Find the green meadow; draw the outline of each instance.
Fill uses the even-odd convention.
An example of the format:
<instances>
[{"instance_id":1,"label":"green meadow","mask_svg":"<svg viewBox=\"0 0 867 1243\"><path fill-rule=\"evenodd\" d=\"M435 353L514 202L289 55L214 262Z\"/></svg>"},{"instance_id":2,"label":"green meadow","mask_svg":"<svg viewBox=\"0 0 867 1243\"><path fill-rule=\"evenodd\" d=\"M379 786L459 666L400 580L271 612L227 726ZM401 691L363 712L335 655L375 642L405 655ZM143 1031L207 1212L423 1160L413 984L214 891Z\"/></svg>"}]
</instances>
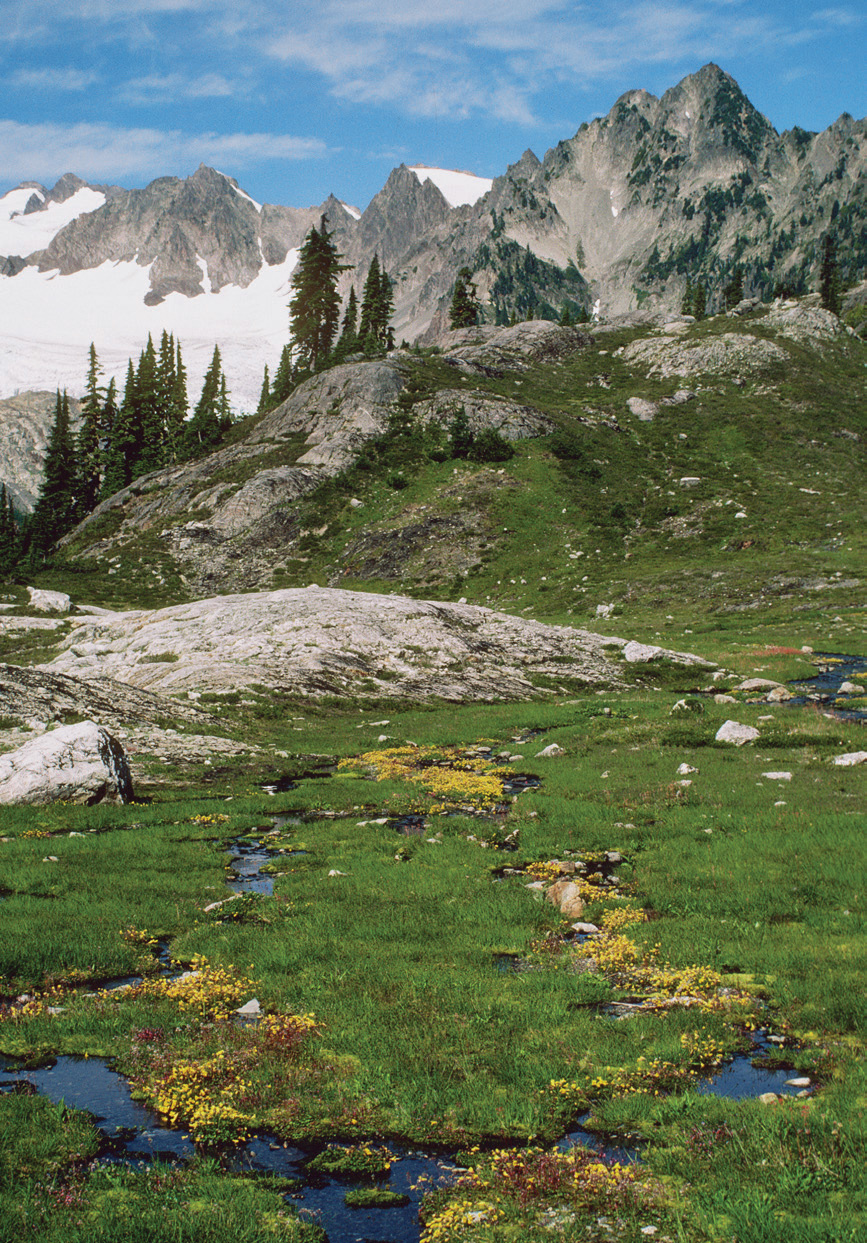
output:
<instances>
[{"instance_id":1,"label":"green meadow","mask_svg":"<svg viewBox=\"0 0 867 1243\"><path fill-rule=\"evenodd\" d=\"M385 728L359 709L267 728L275 749L295 753L297 771L329 741L329 768L274 796L259 788L269 773L240 771L176 795L153 777L130 807L30 808L4 814L1 1052L31 1065L61 1053L112 1057L142 1098L200 1142L201 1164L167 1176L182 1188L173 1203L207 1202L207 1215L172 1224L180 1239L237 1237L239 1217L260 1222L258 1237L302 1230L271 1191L219 1172L218 1151L258 1130L291 1141L399 1140L469 1154L458 1188L429 1198L424 1239L530 1239L555 1209L564 1239L579 1239L602 1218L625 1240L653 1224L661 1235L681 1239L856 1239L863 1229L864 1033L863 776L830 760L858 747L862 727L803 708L699 700L695 715L672 711L679 689L666 686L545 704L396 711ZM3 1217L22 1238L141 1238L166 1189L156 1172L90 1169L97 1142L87 1119L34 1097L0 1096L5 1154ZM782 1037L770 1059L810 1079L810 1095L769 1104L697 1094L700 1078L748 1047L756 1027ZM609 947L588 970L594 943L570 940L570 922L530 884L574 859L583 862L584 919L601 927ZM586 1128L641 1146L641 1165L626 1174L553 1154L555 1141L587 1113ZM274 892L223 904L232 841L246 837L268 843ZM485 813L484 777L491 771L477 745L524 756L508 766L542 779L495 814ZM727 715L760 726L760 741L742 749L713 741ZM173 959L197 973L174 986L158 973L155 941L168 940ZM422 834L406 836L374 820L433 808ZM255 996L265 1016L256 1027L238 1029L230 1013ZM106 1205L122 1202L138 1234L108 1223ZM143 978L135 988L103 994L100 982L132 973ZM630 1018L612 1018L612 1002L647 1003ZM599 876L605 852L617 852L616 879ZM78 1226L62 1205L75 1195ZM535 758L551 742L562 755Z\"/></svg>"}]
</instances>

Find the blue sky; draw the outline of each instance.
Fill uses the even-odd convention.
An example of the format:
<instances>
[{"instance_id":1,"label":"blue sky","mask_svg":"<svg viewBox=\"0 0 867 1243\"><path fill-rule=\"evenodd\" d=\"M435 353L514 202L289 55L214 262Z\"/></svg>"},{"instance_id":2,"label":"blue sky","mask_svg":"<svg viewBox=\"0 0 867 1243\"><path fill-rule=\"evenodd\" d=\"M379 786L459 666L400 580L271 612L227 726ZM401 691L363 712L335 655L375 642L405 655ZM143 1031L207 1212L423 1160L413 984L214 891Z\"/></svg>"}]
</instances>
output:
<instances>
[{"instance_id":1,"label":"blue sky","mask_svg":"<svg viewBox=\"0 0 867 1243\"><path fill-rule=\"evenodd\" d=\"M844 110L859 118L867 115L867 14L862 0L823 5L791 0L611 0L577 3L569 0L214 0L4 0L0 69L0 192L28 178L50 184L67 170L93 181L138 186L159 175L189 175L202 160L232 174L255 199L301 206L322 202L330 191L363 208L398 163L419 162L497 176L529 146L539 155L588 119L606 113L622 91L641 86L657 95L711 59L728 71L776 128L824 129Z\"/></svg>"}]
</instances>

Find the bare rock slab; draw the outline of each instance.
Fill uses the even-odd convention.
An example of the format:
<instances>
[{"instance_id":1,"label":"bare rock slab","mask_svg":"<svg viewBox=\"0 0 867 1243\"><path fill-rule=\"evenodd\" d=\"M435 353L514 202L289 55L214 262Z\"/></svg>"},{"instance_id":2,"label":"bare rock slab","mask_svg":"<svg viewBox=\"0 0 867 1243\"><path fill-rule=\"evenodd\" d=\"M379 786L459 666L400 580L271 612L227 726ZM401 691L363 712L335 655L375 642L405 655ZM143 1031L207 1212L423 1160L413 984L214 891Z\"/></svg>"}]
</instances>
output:
<instances>
[{"instance_id":1,"label":"bare rock slab","mask_svg":"<svg viewBox=\"0 0 867 1243\"><path fill-rule=\"evenodd\" d=\"M91 720L48 732L0 758L0 804L46 804L62 801L91 805L102 801L129 802L134 797L129 767L123 748L116 738Z\"/></svg>"},{"instance_id":2,"label":"bare rock slab","mask_svg":"<svg viewBox=\"0 0 867 1243\"><path fill-rule=\"evenodd\" d=\"M739 746L752 742L758 739L760 735L758 729L732 720L727 720L719 729L715 736L715 741L727 742Z\"/></svg>"},{"instance_id":3,"label":"bare rock slab","mask_svg":"<svg viewBox=\"0 0 867 1243\"><path fill-rule=\"evenodd\" d=\"M465 702L527 698L537 694L537 680L569 679L598 687L623 684L623 666L612 654L631 647L624 641L575 628L549 625L477 606L315 587L221 596L150 612L140 611L82 620L47 671L87 679L112 678L155 693L226 692L257 684L302 695L334 694ZM652 659L707 666L698 656L653 647Z\"/></svg>"}]
</instances>

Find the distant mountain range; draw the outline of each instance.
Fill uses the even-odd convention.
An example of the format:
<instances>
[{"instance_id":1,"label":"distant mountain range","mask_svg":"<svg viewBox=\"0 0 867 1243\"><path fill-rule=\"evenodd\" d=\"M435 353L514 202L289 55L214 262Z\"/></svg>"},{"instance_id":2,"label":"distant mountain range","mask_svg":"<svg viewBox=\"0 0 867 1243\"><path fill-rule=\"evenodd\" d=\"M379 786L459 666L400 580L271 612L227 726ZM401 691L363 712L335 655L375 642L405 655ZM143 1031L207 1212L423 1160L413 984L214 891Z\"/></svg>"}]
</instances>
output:
<instances>
[{"instance_id":1,"label":"distant mountain range","mask_svg":"<svg viewBox=\"0 0 867 1243\"><path fill-rule=\"evenodd\" d=\"M341 280L344 295L353 282L359 292L374 252L395 281L396 340L434 336L444 328L456 271L471 267L489 320L557 315L563 305L596 310L605 318L679 310L687 280L706 286L710 307L735 269L741 269L746 292L769 296L778 286L802 293L816 284L822 237L832 229L843 278L854 281L867 276L867 123L844 115L820 135L796 129L779 135L722 69L710 64L657 98L641 90L622 95L608 115L585 125L539 160L530 150L494 181L447 170L400 166L362 213L331 195L322 205L302 209L255 202L233 178L203 165L188 179L161 177L142 189L89 185L69 173L52 189L26 182L0 199L0 398L24 390L83 389L88 345L93 341L107 372L122 378L127 358L166 328L182 340L193 392L218 342L236 409L248 412L256 403L265 362L274 367L289 333L287 301L298 248L308 230L323 214L350 269Z\"/></svg>"}]
</instances>

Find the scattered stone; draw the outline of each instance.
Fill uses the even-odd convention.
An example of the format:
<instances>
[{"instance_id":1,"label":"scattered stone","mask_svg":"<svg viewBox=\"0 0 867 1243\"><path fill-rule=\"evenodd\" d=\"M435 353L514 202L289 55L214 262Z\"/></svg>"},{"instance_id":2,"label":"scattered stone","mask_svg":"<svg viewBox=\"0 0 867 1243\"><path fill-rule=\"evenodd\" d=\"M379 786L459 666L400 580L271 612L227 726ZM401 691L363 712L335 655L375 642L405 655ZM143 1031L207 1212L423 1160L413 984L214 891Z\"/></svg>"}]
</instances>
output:
<instances>
[{"instance_id":1,"label":"scattered stone","mask_svg":"<svg viewBox=\"0 0 867 1243\"><path fill-rule=\"evenodd\" d=\"M786 1086L792 1086L800 1088L807 1088L811 1086L811 1079L805 1076L801 1076L785 1080Z\"/></svg>"},{"instance_id":2,"label":"scattered stone","mask_svg":"<svg viewBox=\"0 0 867 1243\"><path fill-rule=\"evenodd\" d=\"M536 754L536 758L551 758L565 754L563 750L557 743L552 743L541 751Z\"/></svg>"},{"instance_id":3,"label":"scattered stone","mask_svg":"<svg viewBox=\"0 0 867 1243\"><path fill-rule=\"evenodd\" d=\"M713 696L714 702L718 704L735 704L738 702L736 698L730 695L723 693L718 693Z\"/></svg>"},{"instance_id":4,"label":"scattered stone","mask_svg":"<svg viewBox=\"0 0 867 1243\"><path fill-rule=\"evenodd\" d=\"M785 686L780 686L770 691L766 697L766 702L771 703L779 703L789 701L792 697L791 693Z\"/></svg>"},{"instance_id":5,"label":"scattered stone","mask_svg":"<svg viewBox=\"0 0 867 1243\"><path fill-rule=\"evenodd\" d=\"M843 681L840 686L838 693L850 695L860 695L865 694L865 688L849 681Z\"/></svg>"},{"instance_id":6,"label":"scattered stone","mask_svg":"<svg viewBox=\"0 0 867 1243\"><path fill-rule=\"evenodd\" d=\"M545 890L546 900L559 909L564 916L571 919L578 919L583 914L584 906L578 886L573 882L566 880L561 880L555 882Z\"/></svg>"},{"instance_id":7,"label":"scattered stone","mask_svg":"<svg viewBox=\"0 0 867 1243\"><path fill-rule=\"evenodd\" d=\"M792 773L787 771L768 771L761 774L764 778L772 780L785 781L792 781Z\"/></svg>"},{"instance_id":8,"label":"scattered stone","mask_svg":"<svg viewBox=\"0 0 867 1243\"><path fill-rule=\"evenodd\" d=\"M596 617L609 618L613 615L615 606L612 602L607 604L600 604L596 606Z\"/></svg>"},{"instance_id":9,"label":"scattered stone","mask_svg":"<svg viewBox=\"0 0 867 1243\"><path fill-rule=\"evenodd\" d=\"M342 871L336 869L332 869L326 874L330 877L344 876L349 875Z\"/></svg>"},{"instance_id":10,"label":"scattered stone","mask_svg":"<svg viewBox=\"0 0 867 1243\"><path fill-rule=\"evenodd\" d=\"M647 422L653 421L659 409L659 403L638 397L630 397L627 401L627 406L630 412L637 417L640 421Z\"/></svg>"},{"instance_id":11,"label":"scattered stone","mask_svg":"<svg viewBox=\"0 0 867 1243\"><path fill-rule=\"evenodd\" d=\"M772 1092L767 1092L759 1095L757 1099L761 1103L765 1105L770 1105L778 1103L778 1095Z\"/></svg>"},{"instance_id":12,"label":"scattered stone","mask_svg":"<svg viewBox=\"0 0 867 1243\"><path fill-rule=\"evenodd\" d=\"M682 698L673 705L670 711L671 714L696 715L701 715L704 711L704 707L700 700L696 698Z\"/></svg>"},{"instance_id":13,"label":"scattered stone","mask_svg":"<svg viewBox=\"0 0 867 1243\"><path fill-rule=\"evenodd\" d=\"M572 928L575 932L588 935L593 935L599 932L599 928L594 924L580 921L572 924Z\"/></svg>"},{"instance_id":14,"label":"scattered stone","mask_svg":"<svg viewBox=\"0 0 867 1243\"><path fill-rule=\"evenodd\" d=\"M680 487L686 489L690 489L698 486L701 482L701 477L685 476L680 478L679 483Z\"/></svg>"},{"instance_id":15,"label":"scattered stone","mask_svg":"<svg viewBox=\"0 0 867 1243\"><path fill-rule=\"evenodd\" d=\"M858 752L847 753L833 758L834 765L844 767L855 766L867 761L867 751L856 751Z\"/></svg>"},{"instance_id":16,"label":"scattered stone","mask_svg":"<svg viewBox=\"0 0 867 1243\"><path fill-rule=\"evenodd\" d=\"M45 804L60 801L91 805L103 801L128 803L134 796L128 761L123 748L116 738L91 720L51 731L0 757L0 804Z\"/></svg>"},{"instance_id":17,"label":"scattered stone","mask_svg":"<svg viewBox=\"0 0 867 1243\"><path fill-rule=\"evenodd\" d=\"M259 1000L254 998L249 1001L242 1006L236 1009L235 1013L245 1016L255 1016L260 1014L261 1008Z\"/></svg>"},{"instance_id":18,"label":"scattered stone","mask_svg":"<svg viewBox=\"0 0 867 1243\"><path fill-rule=\"evenodd\" d=\"M732 720L727 720L719 729L714 737L716 741L728 742L738 746L757 740L760 735L757 729Z\"/></svg>"},{"instance_id":19,"label":"scattered stone","mask_svg":"<svg viewBox=\"0 0 867 1243\"><path fill-rule=\"evenodd\" d=\"M30 598L30 607L36 611L68 614L71 609L71 599L68 594L56 591L27 587Z\"/></svg>"},{"instance_id":20,"label":"scattered stone","mask_svg":"<svg viewBox=\"0 0 867 1243\"><path fill-rule=\"evenodd\" d=\"M58 862L59 858L56 856L47 856L42 859L43 862Z\"/></svg>"},{"instance_id":21,"label":"scattered stone","mask_svg":"<svg viewBox=\"0 0 867 1243\"><path fill-rule=\"evenodd\" d=\"M741 691L771 690L782 686L783 684L770 679L760 678L750 678L739 683L734 689Z\"/></svg>"},{"instance_id":22,"label":"scattered stone","mask_svg":"<svg viewBox=\"0 0 867 1243\"><path fill-rule=\"evenodd\" d=\"M677 772L678 776L685 776L696 773L699 770L685 762L678 767Z\"/></svg>"}]
</instances>

